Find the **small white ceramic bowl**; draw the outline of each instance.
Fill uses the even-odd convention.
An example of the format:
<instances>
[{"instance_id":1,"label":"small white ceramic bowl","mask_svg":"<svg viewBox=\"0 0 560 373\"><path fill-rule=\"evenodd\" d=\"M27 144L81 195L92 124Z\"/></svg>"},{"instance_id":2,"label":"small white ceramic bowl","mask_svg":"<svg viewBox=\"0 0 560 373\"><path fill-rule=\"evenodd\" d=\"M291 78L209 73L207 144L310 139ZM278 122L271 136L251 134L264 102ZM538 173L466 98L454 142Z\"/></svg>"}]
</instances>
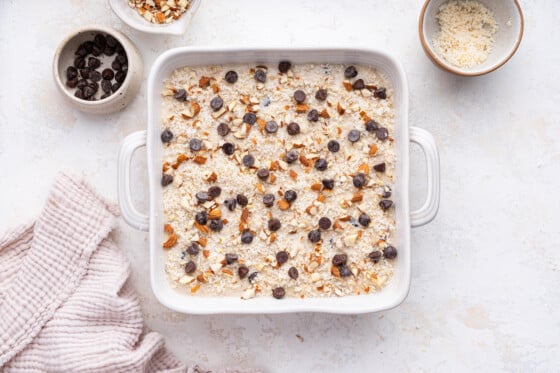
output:
<instances>
[{"instance_id":1,"label":"small white ceramic bowl","mask_svg":"<svg viewBox=\"0 0 560 373\"><path fill-rule=\"evenodd\" d=\"M124 22L131 27L137 30L148 33L157 34L182 35L186 32L188 26L199 7L201 0L192 0L190 6L184 14L179 19L167 24L154 24L147 21L134 9L128 5L128 0L109 0L109 3L115 14Z\"/></svg>"},{"instance_id":2,"label":"small white ceramic bowl","mask_svg":"<svg viewBox=\"0 0 560 373\"><path fill-rule=\"evenodd\" d=\"M486 61L478 65L468 68L462 68L452 65L442 57L438 55L433 46L432 41L439 29L439 27L436 17L440 6L449 0L426 0L421 12L419 20L419 30L420 40L425 51L429 58L439 67L447 71L458 75L467 76L477 76L486 74L497 69L506 63L513 55L517 50L521 41L524 29L524 22L522 10L517 0L478 0L494 13L494 17L498 25L498 29L494 36L494 41L493 48Z\"/></svg>"},{"instance_id":3,"label":"small white ceramic bowl","mask_svg":"<svg viewBox=\"0 0 560 373\"><path fill-rule=\"evenodd\" d=\"M55 53L53 63L53 73L55 82L60 92L72 106L82 111L97 114L105 114L115 112L122 109L134 99L142 83L143 71L143 64L141 56L131 40L118 31L111 28L100 26L86 26L73 32L61 42ZM92 41L97 33L107 34L113 36L124 48L128 61L128 69L126 77L118 90L106 98L94 101L89 101L75 97L76 88L69 88L66 84L67 79L66 74L66 70L69 66L73 66L74 59L77 57L75 53L79 45L88 40ZM99 56L102 62L101 67L97 70L102 70L107 67L111 68L111 61L115 59L116 54L112 56Z\"/></svg>"}]
</instances>

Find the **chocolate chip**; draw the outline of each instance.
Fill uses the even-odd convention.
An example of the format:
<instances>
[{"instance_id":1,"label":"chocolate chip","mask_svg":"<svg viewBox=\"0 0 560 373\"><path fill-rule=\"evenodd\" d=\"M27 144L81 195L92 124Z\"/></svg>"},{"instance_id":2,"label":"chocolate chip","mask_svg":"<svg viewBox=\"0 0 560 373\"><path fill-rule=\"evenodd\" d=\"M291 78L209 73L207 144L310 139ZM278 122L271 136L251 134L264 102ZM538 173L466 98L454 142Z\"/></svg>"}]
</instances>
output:
<instances>
[{"instance_id":1,"label":"chocolate chip","mask_svg":"<svg viewBox=\"0 0 560 373\"><path fill-rule=\"evenodd\" d=\"M258 82L264 83L266 81L267 75L265 71L261 69L257 69L254 74L254 79Z\"/></svg>"},{"instance_id":2,"label":"chocolate chip","mask_svg":"<svg viewBox=\"0 0 560 373\"><path fill-rule=\"evenodd\" d=\"M263 196L263 204L267 207L272 207L275 200L275 196L272 194L268 193Z\"/></svg>"},{"instance_id":3,"label":"chocolate chip","mask_svg":"<svg viewBox=\"0 0 560 373\"><path fill-rule=\"evenodd\" d=\"M283 74L288 72L288 71L291 67L291 62L287 61L280 61L278 66L278 70Z\"/></svg>"},{"instance_id":4,"label":"chocolate chip","mask_svg":"<svg viewBox=\"0 0 560 373\"><path fill-rule=\"evenodd\" d=\"M365 174L363 173L357 173L357 174L353 176L353 185L357 188L363 188L366 182Z\"/></svg>"},{"instance_id":5,"label":"chocolate chip","mask_svg":"<svg viewBox=\"0 0 560 373\"><path fill-rule=\"evenodd\" d=\"M70 88L75 88L77 86L78 82L78 78L76 76L75 78L68 80L67 79L66 85Z\"/></svg>"},{"instance_id":6,"label":"chocolate chip","mask_svg":"<svg viewBox=\"0 0 560 373\"><path fill-rule=\"evenodd\" d=\"M99 46L94 44L92 47L92 49L91 53L95 56L100 56L102 54L103 50L103 48Z\"/></svg>"},{"instance_id":7,"label":"chocolate chip","mask_svg":"<svg viewBox=\"0 0 560 373\"><path fill-rule=\"evenodd\" d=\"M228 199L226 199L224 200L224 204L227 208L228 210L233 211L234 211L237 205L237 203L236 199L232 198Z\"/></svg>"},{"instance_id":8,"label":"chocolate chip","mask_svg":"<svg viewBox=\"0 0 560 373\"><path fill-rule=\"evenodd\" d=\"M91 81L88 84L88 86L94 90L94 93L98 93L97 92L99 88L99 84L97 82Z\"/></svg>"},{"instance_id":9,"label":"chocolate chip","mask_svg":"<svg viewBox=\"0 0 560 373\"><path fill-rule=\"evenodd\" d=\"M122 54L119 54L115 59L119 64L123 65L127 63L127 59L126 55Z\"/></svg>"},{"instance_id":10,"label":"chocolate chip","mask_svg":"<svg viewBox=\"0 0 560 373\"><path fill-rule=\"evenodd\" d=\"M122 69L122 65L116 60L114 60L111 65L112 69L117 71L121 71Z\"/></svg>"},{"instance_id":11,"label":"chocolate chip","mask_svg":"<svg viewBox=\"0 0 560 373\"><path fill-rule=\"evenodd\" d=\"M92 88L88 85L83 90L83 94L84 98L88 99L88 98L92 97L95 93L94 89Z\"/></svg>"},{"instance_id":12,"label":"chocolate chip","mask_svg":"<svg viewBox=\"0 0 560 373\"><path fill-rule=\"evenodd\" d=\"M383 255L381 251L377 250L375 250L368 254L368 258L372 260L374 263L378 263Z\"/></svg>"},{"instance_id":13,"label":"chocolate chip","mask_svg":"<svg viewBox=\"0 0 560 373\"><path fill-rule=\"evenodd\" d=\"M126 76L126 72L122 71L118 71L115 75L115 79L117 83L121 83L125 80Z\"/></svg>"},{"instance_id":14,"label":"chocolate chip","mask_svg":"<svg viewBox=\"0 0 560 373\"><path fill-rule=\"evenodd\" d=\"M345 69L344 74L345 78L350 79L356 77L358 73L357 68L356 70L355 66L349 66Z\"/></svg>"},{"instance_id":15,"label":"chocolate chip","mask_svg":"<svg viewBox=\"0 0 560 373\"><path fill-rule=\"evenodd\" d=\"M102 78L102 77L101 73L95 70L94 70L90 72L90 79L95 82L99 82Z\"/></svg>"},{"instance_id":16,"label":"chocolate chip","mask_svg":"<svg viewBox=\"0 0 560 373\"><path fill-rule=\"evenodd\" d=\"M315 109L313 109L308 112L307 119L312 122L317 122L319 118L319 114L317 110Z\"/></svg>"},{"instance_id":17,"label":"chocolate chip","mask_svg":"<svg viewBox=\"0 0 560 373\"><path fill-rule=\"evenodd\" d=\"M172 183L173 181L173 176L169 174L163 174L161 181L161 185L164 187Z\"/></svg>"},{"instance_id":18,"label":"chocolate chip","mask_svg":"<svg viewBox=\"0 0 560 373\"><path fill-rule=\"evenodd\" d=\"M210 107L211 107L213 111L217 111L221 109L223 105L223 101L221 97L219 96L215 96L210 102Z\"/></svg>"},{"instance_id":19,"label":"chocolate chip","mask_svg":"<svg viewBox=\"0 0 560 373\"><path fill-rule=\"evenodd\" d=\"M379 88L374 91L374 97L382 99L386 99L387 95L386 94L386 88Z\"/></svg>"},{"instance_id":20,"label":"chocolate chip","mask_svg":"<svg viewBox=\"0 0 560 373\"><path fill-rule=\"evenodd\" d=\"M281 265L287 262L289 258L288 253L285 251L281 251L276 254L276 259L278 264Z\"/></svg>"},{"instance_id":21,"label":"chocolate chip","mask_svg":"<svg viewBox=\"0 0 560 373\"><path fill-rule=\"evenodd\" d=\"M251 112L247 112L243 117L243 122L249 124L249 125L253 125L256 122L257 118L255 114Z\"/></svg>"},{"instance_id":22,"label":"chocolate chip","mask_svg":"<svg viewBox=\"0 0 560 373\"><path fill-rule=\"evenodd\" d=\"M86 49L83 45L79 45L81 46L76 50L75 55L79 56L80 57L84 57L88 54L91 53L86 50Z\"/></svg>"},{"instance_id":23,"label":"chocolate chip","mask_svg":"<svg viewBox=\"0 0 560 373\"><path fill-rule=\"evenodd\" d=\"M306 99L306 95L304 91L302 90L296 90L294 93L293 97L296 102L300 104L304 102Z\"/></svg>"},{"instance_id":24,"label":"chocolate chip","mask_svg":"<svg viewBox=\"0 0 560 373\"><path fill-rule=\"evenodd\" d=\"M384 185L381 196L386 199L387 198L391 197L392 193L391 187L386 185L385 187Z\"/></svg>"},{"instance_id":25,"label":"chocolate chip","mask_svg":"<svg viewBox=\"0 0 560 373\"><path fill-rule=\"evenodd\" d=\"M294 162L299 159L299 154L297 150L293 149L289 151L286 154L285 158L286 162L290 164Z\"/></svg>"},{"instance_id":26,"label":"chocolate chip","mask_svg":"<svg viewBox=\"0 0 560 373\"><path fill-rule=\"evenodd\" d=\"M79 69L84 68L86 66L86 62L84 58L82 57L78 57L74 59L74 64L73 62L74 67L78 68Z\"/></svg>"},{"instance_id":27,"label":"chocolate chip","mask_svg":"<svg viewBox=\"0 0 560 373\"><path fill-rule=\"evenodd\" d=\"M265 126L265 129L267 133L276 133L278 130L278 125L276 121L268 121Z\"/></svg>"},{"instance_id":28,"label":"chocolate chip","mask_svg":"<svg viewBox=\"0 0 560 373\"><path fill-rule=\"evenodd\" d=\"M190 140L189 145L191 151L200 151L202 148L202 141L199 139L194 138Z\"/></svg>"},{"instance_id":29,"label":"chocolate chip","mask_svg":"<svg viewBox=\"0 0 560 373\"><path fill-rule=\"evenodd\" d=\"M208 220L208 215L205 211L201 211L195 214L195 220L198 224L202 225L206 225Z\"/></svg>"},{"instance_id":30,"label":"chocolate chip","mask_svg":"<svg viewBox=\"0 0 560 373\"><path fill-rule=\"evenodd\" d=\"M95 34L94 41L95 45L100 46L98 47L104 48L106 44L106 40L105 36L101 34L97 34L96 36Z\"/></svg>"},{"instance_id":31,"label":"chocolate chip","mask_svg":"<svg viewBox=\"0 0 560 373\"><path fill-rule=\"evenodd\" d=\"M103 48L103 53L107 56L111 56L115 54L115 49L108 46L105 46L104 50Z\"/></svg>"},{"instance_id":32,"label":"chocolate chip","mask_svg":"<svg viewBox=\"0 0 560 373\"><path fill-rule=\"evenodd\" d=\"M266 168L260 168L257 172L257 174L258 178L262 180L266 180L269 176L269 170Z\"/></svg>"},{"instance_id":33,"label":"chocolate chip","mask_svg":"<svg viewBox=\"0 0 560 373\"><path fill-rule=\"evenodd\" d=\"M248 202L248 198L244 195L242 194L238 194L236 197L237 202L241 207L247 206Z\"/></svg>"},{"instance_id":34,"label":"chocolate chip","mask_svg":"<svg viewBox=\"0 0 560 373\"><path fill-rule=\"evenodd\" d=\"M365 84L363 80L364 79L358 79L353 83L352 88L355 90L360 90L365 88Z\"/></svg>"},{"instance_id":35,"label":"chocolate chip","mask_svg":"<svg viewBox=\"0 0 560 373\"><path fill-rule=\"evenodd\" d=\"M240 279L244 279L247 275L249 271L248 267L244 265L240 265L238 268L238 275Z\"/></svg>"},{"instance_id":36,"label":"chocolate chip","mask_svg":"<svg viewBox=\"0 0 560 373\"><path fill-rule=\"evenodd\" d=\"M199 251L199 246L196 242L192 242L190 246L186 250L189 255L193 255L194 256L198 255Z\"/></svg>"},{"instance_id":37,"label":"chocolate chip","mask_svg":"<svg viewBox=\"0 0 560 373\"><path fill-rule=\"evenodd\" d=\"M311 230L308 234L308 239L313 243L315 243L321 240L321 234L319 230Z\"/></svg>"},{"instance_id":38,"label":"chocolate chip","mask_svg":"<svg viewBox=\"0 0 560 373\"><path fill-rule=\"evenodd\" d=\"M340 145L338 141L336 140L330 140L327 145L328 150L334 153L338 152L340 149Z\"/></svg>"},{"instance_id":39,"label":"chocolate chip","mask_svg":"<svg viewBox=\"0 0 560 373\"><path fill-rule=\"evenodd\" d=\"M247 230L246 230L242 232L241 238L241 242L245 244L250 244L253 240L253 235L251 231Z\"/></svg>"},{"instance_id":40,"label":"chocolate chip","mask_svg":"<svg viewBox=\"0 0 560 373\"><path fill-rule=\"evenodd\" d=\"M226 71L225 78L226 82L233 84L238 80L238 74L234 71L228 71L227 73Z\"/></svg>"},{"instance_id":41,"label":"chocolate chip","mask_svg":"<svg viewBox=\"0 0 560 373\"><path fill-rule=\"evenodd\" d=\"M83 79L79 79L76 87L79 89L81 89L86 88L84 87L88 86L88 84L87 80Z\"/></svg>"},{"instance_id":42,"label":"chocolate chip","mask_svg":"<svg viewBox=\"0 0 560 373\"><path fill-rule=\"evenodd\" d=\"M286 293L284 288L282 287L277 287L272 290L272 294L275 299L280 299L284 298L285 294Z\"/></svg>"},{"instance_id":43,"label":"chocolate chip","mask_svg":"<svg viewBox=\"0 0 560 373\"><path fill-rule=\"evenodd\" d=\"M117 39L110 35L106 35L106 45L112 48L116 48L119 43L117 40Z\"/></svg>"},{"instance_id":44,"label":"chocolate chip","mask_svg":"<svg viewBox=\"0 0 560 373\"><path fill-rule=\"evenodd\" d=\"M230 130L229 126L225 123L221 122L217 127L217 131L220 136L225 137L228 133L229 135Z\"/></svg>"},{"instance_id":45,"label":"chocolate chip","mask_svg":"<svg viewBox=\"0 0 560 373\"><path fill-rule=\"evenodd\" d=\"M280 229L281 225L281 223L279 219L275 218L271 218L268 222L268 229L273 232L277 231Z\"/></svg>"},{"instance_id":46,"label":"chocolate chip","mask_svg":"<svg viewBox=\"0 0 560 373\"><path fill-rule=\"evenodd\" d=\"M71 80L77 77L78 75L78 70L73 66L68 66L66 72L66 76L68 80Z\"/></svg>"},{"instance_id":47,"label":"chocolate chip","mask_svg":"<svg viewBox=\"0 0 560 373\"><path fill-rule=\"evenodd\" d=\"M332 190L334 187L334 179L323 179L322 182L324 188L328 190Z\"/></svg>"},{"instance_id":48,"label":"chocolate chip","mask_svg":"<svg viewBox=\"0 0 560 373\"><path fill-rule=\"evenodd\" d=\"M384 162L373 166L374 170L378 172L385 172L386 170L386 165Z\"/></svg>"},{"instance_id":49,"label":"chocolate chip","mask_svg":"<svg viewBox=\"0 0 560 373\"><path fill-rule=\"evenodd\" d=\"M195 196L199 203L202 203L210 200L210 197L208 193L204 191L200 191L195 194Z\"/></svg>"},{"instance_id":50,"label":"chocolate chip","mask_svg":"<svg viewBox=\"0 0 560 373\"><path fill-rule=\"evenodd\" d=\"M386 128L382 127L380 127L376 132L376 137L380 140L386 140L388 137L388 131Z\"/></svg>"},{"instance_id":51,"label":"chocolate chip","mask_svg":"<svg viewBox=\"0 0 560 373\"><path fill-rule=\"evenodd\" d=\"M78 88L75 92L74 95L74 96L80 99L84 99L84 97L83 90Z\"/></svg>"},{"instance_id":52,"label":"chocolate chip","mask_svg":"<svg viewBox=\"0 0 560 373\"><path fill-rule=\"evenodd\" d=\"M287 129L288 134L293 136L299 134L300 132L300 128L299 124L295 122L290 122L292 123L288 124Z\"/></svg>"},{"instance_id":53,"label":"chocolate chip","mask_svg":"<svg viewBox=\"0 0 560 373\"><path fill-rule=\"evenodd\" d=\"M370 120L366 123L365 128L366 126L366 131L371 132L375 132L379 128L379 124L374 120Z\"/></svg>"},{"instance_id":54,"label":"chocolate chip","mask_svg":"<svg viewBox=\"0 0 560 373\"><path fill-rule=\"evenodd\" d=\"M316 170L322 171L326 170L328 166L328 164L327 160L323 158L318 158L314 165L314 166Z\"/></svg>"},{"instance_id":55,"label":"chocolate chip","mask_svg":"<svg viewBox=\"0 0 560 373\"><path fill-rule=\"evenodd\" d=\"M359 130L353 129L354 130L350 130L348 134L348 140L351 142L357 142L360 138L361 134Z\"/></svg>"},{"instance_id":56,"label":"chocolate chip","mask_svg":"<svg viewBox=\"0 0 560 373\"><path fill-rule=\"evenodd\" d=\"M112 92L114 93L121 87L121 83L116 82L116 83L113 84L111 88Z\"/></svg>"},{"instance_id":57,"label":"chocolate chip","mask_svg":"<svg viewBox=\"0 0 560 373\"><path fill-rule=\"evenodd\" d=\"M79 69L80 76L85 79L88 79L90 76L90 74L91 70L89 68Z\"/></svg>"},{"instance_id":58,"label":"chocolate chip","mask_svg":"<svg viewBox=\"0 0 560 373\"><path fill-rule=\"evenodd\" d=\"M341 277L347 277L352 275L352 273L349 267L345 265L343 265L339 267L339 273Z\"/></svg>"},{"instance_id":59,"label":"chocolate chip","mask_svg":"<svg viewBox=\"0 0 560 373\"><path fill-rule=\"evenodd\" d=\"M255 157L250 154L245 154L247 155L243 156L242 161L243 165L247 167L253 167L255 162Z\"/></svg>"},{"instance_id":60,"label":"chocolate chip","mask_svg":"<svg viewBox=\"0 0 560 373\"><path fill-rule=\"evenodd\" d=\"M176 91L174 95L174 98L179 101L186 101L187 99L187 92L186 90L181 88Z\"/></svg>"},{"instance_id":61,"label":"chocolate chip","mask_svg":"<svg viewBox=\"0 0 560 373\"><path fill-rule=\"evenodd\" d=\"M328 95L328 93L326 89L319 89L316 93L315 98L320 101L325 101Z\"/></svg>"},{"instance_id":62,"label":"chocolate chip","mask_svg":"<svg viewBox=\"0 0 560 373\"><path fill-rule=\"evenodd\" d=\"M284 194L284 199L290 203L296 200L297 198L297 193L293 190L286 190Z\"/></svg>"},{"instance_id":63,"label":"chocolate chip","mask_svg":"<svg viewBox=\"0 0 560 373\"><path fill-rule=\"evenodd\" d=\"M324 230L328 230L331 226L331 220L327 217L322 217L321 219L320 217L318 224L320 229Z\"/></svg>"},{"instance_id":64,"label":"chocolate chip","mask_svg":"<svg viewBox=\"0 0 560 373\"><path fill-rule=\"evenodd\" d=\"M386 259L393 259L397 257L397 250L395 247L391 246L387 246L383 251L383 254Z\"/></svg>"},{"instance_id":65,"label":"chocolate chip","mask_svg":"<svg viewBox=\"0 0 560 373\"><path fill-rule=\"evenodd\" d=\"M299 277L299 273L297 269L298 268L292 267L288 270L288 274L291 279L295 280Z\"/></svg>"},{"instance_id":66,"label":"chocolate chip","mask_svg":"<svg viewBox=\"0 0 560 373\"><path fill-rule=\"evenodd\" d=\"M220 196L222 190L221 189L219 186L211 186L208 190L208 195L213 198L218 198L216 197Z\"/></svg>"},{"instance_id":67,"label":"chocolate chip","mask_svg":"<svg viewBox=\"0 0 560 373\"><path fill-rule=\"evenodd\" d=\"M227 155L231 155L234 154L235 150L235 148L234 144L227 142L222 145L222 149L223 153Z\"/></svg>"},{"instance_id":68,"label":"chocolate chip","mask_svg":"<svg viewBox=\"0 0 560 373\"><path fill-rule=\"evenodd\" d=\"M258 272L255 272L251 273L248 277L248 281L251 283L253 283L258 274Z\"/></svg>"},{"instance_id":69,"label":"chocolate chip","mask_svg":"<svg viewBox=\"0 0 560 373\"><path fill-rule=\"evenodd\" d=\"M189 261L185 266L185 271L187 274L191 274L191 273L195 272L196 268L196 264L192 261Z\"/></svg>"},{"instance_id":70,"label":"chocolate chip","mask_svg":"<svg viewBox=\"0 0 560 373\"><path fill-rule=\"evenodd\" d=\"M92 69L96 69L101 66L101 61L97 58L93 57L89 57L88 60L88 67Z\"/></svg>"},{"instance_id":71,"label":"chocolate chip","mask_svg":"<svg viewBox=\"0 0 560 373\"><path fill-rule=\"evenodd\" d=\"M346 254L337 254L333 256L332 260L332 264L336 266L346 265L347 261L348 258Z\"/></svg>"},{"instance_id":72,"label":"chocolate chip","mask_svg":"<svg viewBox=\"0 0 560 373\"><path fill-rule=\"evenodd\" d=\"M111 84L112 83L108 80L103 80L101 83L101 87L104 93L110 94L112 89Z\"/></svg>"},{"instance_id":73,"label":"chocolate chip","mask_svg":"<svg viewBox=\"0 0 560 373\"><path fill-rule=\"evenodd\" d=\"M164 142L170 142L173 138L173 132L170 131L168 127L161 132L161 141Z\"/></svg>"},{"instance_id":74,"label":"chocolate chip","mask_svg":"<svg viewBox=\"0 0 560 373\"><path fill-rule=\"evenodd\" d=\"M359 224L365 227L368 227L371 221L371 219L367 214L363 213L359 216L358 220Z\"/></svg>"},{"instance_id":75,"label":"chocolate chip","mask_svg":"<svg viewBox=\"0 0 560 373\"><path fill-rule=\"evenodd\" d=\"M223 224L222 220L211 220L209 224L208 225L211 230L217 232L221 231L223 228Z\"/></svg>"},{"instance_id":76,"label":"chocolate chip","mask_svg":"<svg viewBox=\"0 0 560 373\"><path fill-rule=\"evenodd\" d=\"M387 211L392 205L394 203L390 200L386 199L379 201L379 205L383 211Z\"/></svg>"},{"instance_id":77,"label":"chocolate chip","mask_svg":"<svg viewBox=\"0 0 560 373\"><path fill-rule=\"evenodd\" d=\"M226 263L227 265L231 265L232 264L238 260L238 255L233 253L226 253L225 256Z\"/></svg>"}]
</instances>

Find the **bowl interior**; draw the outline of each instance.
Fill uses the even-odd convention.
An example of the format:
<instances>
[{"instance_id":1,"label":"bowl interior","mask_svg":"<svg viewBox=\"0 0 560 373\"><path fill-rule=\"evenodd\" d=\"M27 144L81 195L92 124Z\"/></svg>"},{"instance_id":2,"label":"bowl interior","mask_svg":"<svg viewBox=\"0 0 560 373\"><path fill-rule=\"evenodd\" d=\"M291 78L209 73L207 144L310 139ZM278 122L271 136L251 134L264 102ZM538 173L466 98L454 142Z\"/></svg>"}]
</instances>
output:
<instances>
[{"instance_id":1,"label":"bowl interior","mask_svg":"<svg viewBox=\"0 0 560 373\"><path fill-rule=\"evenodd\" d=\"M86 103L94 105L103 103L107 101L111 98L116 97L124 84L124 81L118 90L105 99L100 100L101 95L104 93L101 86L95 95L96 101L89 101L76 98L74 95L76 88L71 88L66 85L67 80L66 71L69 66L74 66L74 60L78 57L75 53L79 46L86 41L93 41L95 35L100 33L105 35L109 34L119 41L124 49L125 46L121 38L117 35L109 33L104 30L92 30L79 31L75 36L69 38L61 49L58 58L57 68L58 74L57 78L64 93L81 103ZM97 70L101 73L105 68L109 68L117 55L116 53L111 56L106 56L104 53L96 57L101 61L101 65ZM94 55L90 55L86 56L86 62L89 57ZM130 74L127 74L125 81L128 79ZM129 55L125 49L125 54ZM115 83L114 79L110 82ZM80 79L82 77L78 75ZM101 84L101 81L97 83Z\"/></svg>"},{"instance_id":2,"label":"bowl interior","mask_svg":"<svg viewBox=\"0 0 560 373\"><path fill-rule=\"evenodd\" d=\"M507 61L516 50L520 42L523 31L523 19L519 5L516 0L478 0L493 12L496 21L498 25L498 29L494 35L494 41L493 48L486 61L481 64L468 68L464 68L453 66L435 52L432 42L439 30L439 25L436 18L440 6L449 0L430 0L426 6L423 16L423 23L421 31L425 40L424 46L434 61L446 69L456 73L467 75L477 75L489 72L497 68Z\"/></svg>"}]
</instances>

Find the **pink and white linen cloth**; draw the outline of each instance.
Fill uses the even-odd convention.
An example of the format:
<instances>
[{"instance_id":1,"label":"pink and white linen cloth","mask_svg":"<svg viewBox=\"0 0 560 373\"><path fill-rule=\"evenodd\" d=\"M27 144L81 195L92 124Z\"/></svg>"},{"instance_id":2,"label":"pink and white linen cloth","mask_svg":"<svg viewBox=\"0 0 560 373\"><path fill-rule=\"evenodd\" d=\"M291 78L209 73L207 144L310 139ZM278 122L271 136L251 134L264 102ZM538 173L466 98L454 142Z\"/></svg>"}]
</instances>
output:
<instances>
[{"instance_id":1,"label":"pink and white linen cloth","mask_svg":"<svg viewBox=\"0 0 560 373\"><path fill-rule=\"evenodd\" d=\"M128 281L129 266L127 261L109 238L109 234L114 227L118 211L116 207L100 198L87 184L62 174L57 178L44 209L37 221L12 231L0 238L0 372L186 372L187 368L165 349L162 336L154 332L144 333L142 314L138 300ZM189 371L199 370L192 367Z\"/></svg>"}]
</instances>

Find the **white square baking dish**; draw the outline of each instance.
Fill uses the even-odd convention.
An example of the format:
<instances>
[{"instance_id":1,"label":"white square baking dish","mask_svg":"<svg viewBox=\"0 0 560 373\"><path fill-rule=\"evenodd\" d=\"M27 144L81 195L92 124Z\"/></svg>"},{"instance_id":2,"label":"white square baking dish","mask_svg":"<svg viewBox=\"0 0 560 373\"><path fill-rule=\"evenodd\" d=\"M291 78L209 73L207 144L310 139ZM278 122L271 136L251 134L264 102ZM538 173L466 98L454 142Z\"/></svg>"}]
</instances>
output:
<instances>
[{"instance_id":1,"label":"white square baking dish","mask_svg":"<svg viewBox=\"0 0 560 373\"><path fill-rule=\"evenodd\" d=\"M131 134L124 140L120 150L118 164L118 196L123 217L130 225L142 230L149 230L151 283L154 294L162 304L176 311L194 314L320 312L344 314L355 314L387 310L400 304L407 297L411 276L410 228L428 223L435 217L439 203L439 158L433 137L425 130L408 126L408 92L405 74L399 62L385 52L368 49L312 48L198 48L184 47L170 50L162 54L155 62L150 73L147 87L148 107L147 130ZM399 255L395 262L394 274L388 285L380 291L366 295L324 298L286 298L279 300L269 297L261 297L245 300L235 297L206 297L181 294L170 286L164 272L164 252L160 244L164 241L161 174L162 144L160 140L160 126L161 92L164 80L177 68L187 66L234 63L264 64L288 59L293 63L324 63L359 64L372 66L387 75L393 86L396 117L393 135L397 159L395 171L394 199L396 219L396 245L399 250ZM426 201L418 211L409 212L409 148L410 140L419 144L427 157L428 193ZM130 163L134 150L147 146L150 206L149 216L139 213L132 204L130 189Z\"/></svg>"}]
</instances>

